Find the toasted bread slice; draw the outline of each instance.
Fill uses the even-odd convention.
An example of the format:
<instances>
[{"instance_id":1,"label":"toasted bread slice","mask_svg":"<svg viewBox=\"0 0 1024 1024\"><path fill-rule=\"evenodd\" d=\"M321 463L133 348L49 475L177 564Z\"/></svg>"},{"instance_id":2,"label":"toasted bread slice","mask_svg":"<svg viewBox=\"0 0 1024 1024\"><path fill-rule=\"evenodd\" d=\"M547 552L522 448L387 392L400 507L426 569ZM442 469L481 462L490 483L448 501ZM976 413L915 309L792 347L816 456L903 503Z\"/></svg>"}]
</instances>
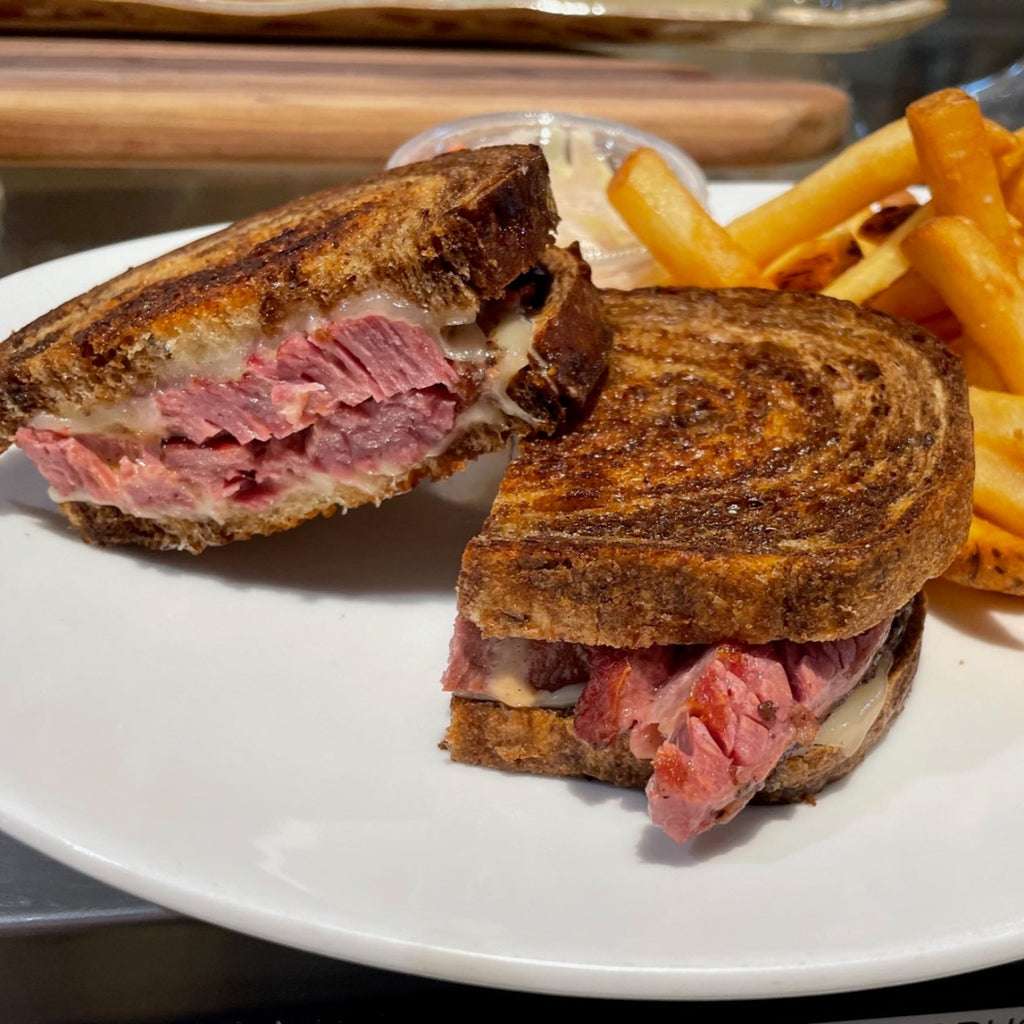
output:
<instances>
[{"instance_id":1,"label":"toasted bread slice","mask_svg":"<svg viewBox=\"0 0 1024 1024\"><path fill-rule=\"evenodd\" d=\"M604 369L608 340L597 314L596 294L590 283L589 269L574 252L550 248L541 259L541 265L551 276L547 300L536 316L532 343L533 359L509 384L508 396L520 413L473 418L452 443L437 454L419 460L400 473L381 479L373 492L337 481L328 493L319 488L294 490L268 509L257 511L244 507L220 517L188 517L172 514L131 515L110 504L65 501L59 507L87 541L98 545L133 544L154 549L178 549L199 553L206 548L289 529L310 518L379 501L407 491L424 479L443 479L460 470L479 455L499 450L511 434L528 430L548 432L559 428L585 401Z\"/></svg>"},{"instance_id":2,"label":"toasted bread slice","mask_svg":"<svg viewBox=\"0 0 1024 1024\"><path fill-rule=\"evenodd\" d=\"M603 294L603 314L614 335L607 379L582 425L558 438L526 441L508 470L485 526L466 548L458 584L459 610L487 636L569 641L623 648L736 640L754 644L782 638L803 642L853 636L889 617L949 564L966 535L971 518L972 434L963 371L937 339L911 324L817 295L747 289L656 289Z\"/></svg>"},{"instance_id":3,"label":"toasted bread slice","mask_svg":"<svg viewBox=\"0 0 1024 1024\"><path fill-rule=\"evenodd\" d=\"M529 145L457 152L303 199L237 224L122 275L38 319L0 345L0 451L15 438L42 464L51 457L56 467L47 474L63 510L88 541L191 550L285 529L313 516L387 498L426 478L448 476L478 454L499 448L511 433L553 432L585 401L603 371L608 341L587 267L577 253L550 247L556 218L542 151ZM308 454L318 440L302 433L321 428L306 411L308 377L293 371L284 403L297 422L275 434L264 420L248 442L204 412L155 416L152 406L200 381L201 403L219 400L218 387L262 374L257 402L268 403L279 380L266 376L284 341L297 337L317 343L338 326L368 320L404 323L433 339L416 343L444 353L449 368L408 390L421 405L396 411L402 457L385 454L377 464L330 472ZM203 490L176 468L156 479L153 465L189 444L188 458L219 457L227 441L247 450L225 478ZM336 354L337 345L322 358L332 374L341 358L346 373L371 377L368 389L384 390L362 352ZM427 408L443 388L442 412L456 422L434 435ZM502 333L507 322L526 320L527 336ZM449 338L468 327L477 331L469 344ZM182 417L202 427L196 436L181 428ZM337 400L325 416L357 405ZM264 466L291 460L276 476ZM386 357L401 364L404 356L392 346ZM396 386L381 402L404 393ZM296 469L301 454L311 465Z\"/></svg>"},{"instance_id":4,"label":"toasted bread slice","mask_svg":"<svg viewBox=\"0 0 1024 1024\"><path fill-rule=\"evenodd\" d=\"M580 740L574 731L574 708L512 707L489 700L452 696L449 728L441 745L454 761L516 772L565 777L587 777L628 788L643 788L652 773L652 762L635 757L630 751L628 735L622 734L609 747L594 747ZM821 789L851 772L888 732L907 699L917 667L925 621L925 601L923 595L916 596L898 641L891 651L892 661L879 711L864 734L840 745L816 743L794 750L776 766L753 801L767 803L792 803L812 799Z\"/></svg>"}]
</instances>

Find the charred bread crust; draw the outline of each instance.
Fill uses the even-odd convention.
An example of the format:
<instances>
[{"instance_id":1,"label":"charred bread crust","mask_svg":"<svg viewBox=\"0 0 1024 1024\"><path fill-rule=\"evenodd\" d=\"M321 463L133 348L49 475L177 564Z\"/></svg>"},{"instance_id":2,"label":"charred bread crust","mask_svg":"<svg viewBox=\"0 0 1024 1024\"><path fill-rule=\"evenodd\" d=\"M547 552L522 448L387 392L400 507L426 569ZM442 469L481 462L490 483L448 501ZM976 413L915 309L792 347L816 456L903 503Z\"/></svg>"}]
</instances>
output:
<instances>
[{"instance_id":1,"label":"charred bread crust","mask_svg":"<svg viewBox=\"0 0 1024 1024\"><path fill-rule=\"evenodd\" d=\"M556 432L579 413L606 366L610 337L599 315L598 293L591 284L589 267L576 252L551 248L543 255L540 266L546 280L543 302L538 311L530 364L515 377L508 391L529 419L507 416L500 422L481 422L463 434L442 454L426 459L392 481L387 492L375 496L340 483L331 494L298 492L260 514L247 510L223 521L174 517L137 518L111 506L69 501L59 507L85 540L97 545L132 544L158 550L184 550L196 554L210 547L289 529L319 515L330 516L340 508L350 509L407 491L422 480L449 477L479 455L498 450L512 433Z\"/></svg>"},{"instance_id":2,"label":"charred bread crust","mask_svg":"<svg viewBox=\"0 0 1024 1024\"><path fill-rule=\"evenodd\" d=\"M557 221L544 155L536 146L505 146L456 152L293 201L277 209L247 219L125 273L68 302L12 335L0 348L0 452L10 444L16 429L38 412L55 412L64 403L91 404L115 401L155 383L170 360L201 361L212 353L237 345L239 336L271 332L296 310L328 312L346 298L382 290L432 312L477 308L482 300L500 297L510 282L533 267L552 241Z\"/></svg>"},{"instance_id":3,"label":"charred bread crust","mask_svg":"<svg viewBox=\"0 0 1024 1024\"><path fill-rule=\"evenodd\" d=\"M568 249L549 247L539 265L549 286L544 304L536 316L530 364L513 379L508 390L509 397L535 421L528 432L549 435L580 414L604 374L611 345L611 334L601 317L600 294L591 284L591 271L575 243Z\"/></svg>"},{"instance_id":4,"label":"charred bread crust","mask_svg":"<svg viewBox=\"0 0 1024 1024\"><path fill-rule=\"evenodd\" d=\"M606 748L593 747L578 738L573 729L573 709L513 708L491 701L452 696L450 722L441 748L447 750L453 761L523 773L562 777L586 777L628 788L642 788L650 777L652 764L631 754L626 736ZM924 627L925 601L922 593L912 601L909 615L892 648L893 659L881 712L860 746L850 755L835 747L814 745L791 753L777 766L753 800L764 803L793 803L807 800L854 769L889 730L905 704L917 667Z\"/></svg>"},{"instance_id":5,"label":"charred bread crust","mask_svg":"<svg viewBox=\"0 0 1024 1024\"><path fill-rule=\"evenodd\" d=\"M458 586L460 611L487 635L564 640L620 647L712 642L724 636L755 644L783 637L802 641L854 635L893 613L948 566L967 534L971 516L973 445L965 376L956 358L934 337L915 325L819 295L746 289L654 289L603 293L603 311L614 335L606 381L580 426L553 439L529 440L509 468L489 517L464 554Z\"/></svg>"},{"instance_id":6,"label":"charred bread crust","mask_svg":"<svg viewBox=\"0 0 1024 1024\"><path fill-rule=\"evenodd\" d=\"M453 696L451 700L450 722L442 748L448 751L453 761L517 772L557 777L586 777L628 788L642 788L651 774L651 763L637 759L630 753L627 738L620 737L606 749L593 747L578 739L574 731L572 709L514 708L496 702Z\"/></svg>"}]
</instances>

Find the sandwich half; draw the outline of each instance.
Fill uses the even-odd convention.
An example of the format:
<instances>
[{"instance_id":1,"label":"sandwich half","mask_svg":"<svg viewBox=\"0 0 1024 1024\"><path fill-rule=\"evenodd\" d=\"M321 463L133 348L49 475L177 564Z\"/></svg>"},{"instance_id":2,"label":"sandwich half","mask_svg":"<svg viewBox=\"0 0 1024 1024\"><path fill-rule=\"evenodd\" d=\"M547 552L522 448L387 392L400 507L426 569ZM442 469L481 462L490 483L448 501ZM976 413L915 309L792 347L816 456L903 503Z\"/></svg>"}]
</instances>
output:
<instances>
[{"instance_id":1,"label":"sandwich half","mask_svg":"<svg viewBox=\"0 0 1024 1024\"><path fill-rule=\"evenodd\" d=\"M511 434L553 432L585 401L604 368L608 342L587 268L576 252L551 247L557 220L543 154L534 146L504 146L449 154L298 200L239 223L126 273L65 304L11 336L0 348L0 452L14 442L37 464L69 519L89 541L191 550L282 530L313 516L381 500L412 487L419 479L446 477L477 455L500 447Z\"/></svg>"},{"instance_id":2,"label":"sandwich half","mask_svg":"<svg viewBox=\"0 0 1024 1024\"><path fill-rule=\"evenodd\" d=\"M443 685L452 694L450 723L443 745L455 761L538 774L584 776L647 790L651 819L681 843L732 816L752 799L797 802L848 773L886 732L905 701L917 664L924 622L923 584L948 566L969 529L973 470L972 432L962 368L940 342L916 326L815 294L747 289L657 289L603 294L603 316L614 334L607 378L580 425L560 438L527 440L510 466L485 525L465 550L458 582L458 616Z\"/></svg>"}]
</instances>

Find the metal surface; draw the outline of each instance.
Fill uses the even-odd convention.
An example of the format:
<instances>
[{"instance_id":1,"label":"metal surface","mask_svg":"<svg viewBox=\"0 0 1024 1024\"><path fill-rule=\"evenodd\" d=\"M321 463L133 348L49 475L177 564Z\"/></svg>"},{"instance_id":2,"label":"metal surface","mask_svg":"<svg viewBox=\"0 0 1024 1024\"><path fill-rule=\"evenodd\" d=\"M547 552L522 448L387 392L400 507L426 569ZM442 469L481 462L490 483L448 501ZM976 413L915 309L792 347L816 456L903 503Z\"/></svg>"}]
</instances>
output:
<instances>
[{"instance_id":1,"label":"metal surface","mask_svg":"<svg viewBox=\"0 0 1024 1024\"><path fill-rule=\"evenodd\" d=\"M160 921L170 917L169 912L92 879L34 851L0 832L0 942L28 934L42 934L93 926Z\"/></svg>"},{"instance_id":2,"label":"metal surface","mask_svg":"<svg viewBox=\"0 0 1024 1024\"><path fill-rule=\"evenodd\" d=\"M286 949L182 917L74 872L0 834L0 1024L101 1021L193 1020L200 1014L221 1014L224 1021L319 1021L436 1009L449 1013L564 1010L565 1000L487 991L396 975ZM0 233L0 275L83 248L178 228L229 220L358 174L358 169L341 165L310 170L285 167L154 171L3 168L0 153L0 179L7 196ZM862 124L872 128L900 112L904 103L930 89L985 77L1012 63L1024 49L1019 0L952 3L949 19L906 39L842 60L837 72L850 86ZM768 1008L790 1021L826 1021L1019 1005L1024 988L1024 963L957 978L872 993L775 1002ZM758 1008L733 1004L731 1008L746 1014Z\"/></svg>"}]
</instances>

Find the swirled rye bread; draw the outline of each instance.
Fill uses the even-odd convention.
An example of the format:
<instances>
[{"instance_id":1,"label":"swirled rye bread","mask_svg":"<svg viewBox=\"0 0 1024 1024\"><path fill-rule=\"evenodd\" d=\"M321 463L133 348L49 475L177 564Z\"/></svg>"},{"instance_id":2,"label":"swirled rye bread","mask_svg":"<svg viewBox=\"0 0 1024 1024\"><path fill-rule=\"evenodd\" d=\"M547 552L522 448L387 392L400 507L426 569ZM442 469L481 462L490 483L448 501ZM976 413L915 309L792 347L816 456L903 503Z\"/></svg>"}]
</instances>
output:
<instances>
[{"instance_id":1,"label":"swirled rye bread","mask_svg":"<svg viewBox=\"0 0 1024 1024\"><path fill-rule=\"evenodd\" d=\"M585 401L604 368L608 342L587 268L575 252L551 247L557 221L544 158L537 146L508 146L453 153L301 199L234 225L128 272L45 315L0 345L0 450L15 442L36 462L71 522L91 541L198 550L287 528L313 516L384 499L426 478L444 477L514 434L555 431Z\"/></svg>"},{"instance_id":2,"label":"swirled rye bread","mask_svg":"<svg viewBox=\"0 0 1024 1024\"><path fill-rule=\"evenodd\" d=\"M972 432L963 370L936 338L910 324L815 294L747 289L663 289L603 294L603 315L614 333L608 375L581 425L559 438L527 440L507 472L488 519L465 551L458 583L458 617L443 685L454 695L444 745L456 761L550 775L582 775L647 790L651 819L679 842L731 817L751 800L804 800L849 771L886 732L906 699L917 664L924 623L923 584L948 566L969 529L973 470Z\"/></svg>"}]
</instances>

